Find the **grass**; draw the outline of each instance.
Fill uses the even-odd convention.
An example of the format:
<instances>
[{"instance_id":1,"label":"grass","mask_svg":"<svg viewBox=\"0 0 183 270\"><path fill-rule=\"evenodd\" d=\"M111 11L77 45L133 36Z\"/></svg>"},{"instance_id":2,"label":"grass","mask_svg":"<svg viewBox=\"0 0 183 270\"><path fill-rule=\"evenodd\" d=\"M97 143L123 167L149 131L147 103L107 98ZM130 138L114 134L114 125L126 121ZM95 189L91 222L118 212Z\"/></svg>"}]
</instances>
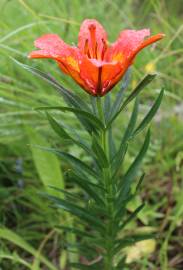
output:
<instances>
[{"instance_id":1,"label":"grass","mask_svg":"<svg viewBox=\"0 0 183 270\"><path fill-rule=\"evenodd\" d=\"M164 32L167 37L155 47L143 51L138 57L134 65L131 85L135 85L140 78L150 71L156 71L159 76L141 97L141 110L143 114L163 86L165 87L165 98L152 127L153 133L151 146L144 164L147 174L142 191L142 195L134 204L129 206L131 211L141 200L146 200L147 206L139 216L137 224L131 224L132 229L138 226L145 230L149 227L159 233L160 237L156 241L156 247L146 254L142 252L142 256L138 255L138 264L132 265L133 269L151 269L170 270L183 268L182 253L182 222L183 210L182 206L183 150L182 136L183 132L182 119L183 107L182 103L183 93L182 89L183 85L182 70L183 61L182 52L183 37L182 10L182 1L134 0L113 0L92 1L86 0L44 0L40 1L32 0L1 0L0 7L1 11L0 26L0 53L1 57L0 66L0 145L0 197L2 202L0 206L0 222L2 226L0 248L0 268L4 270L15 269L46 269L45 257L49 259L51 266L47 265L48 269L53 269L57 265L56 269L63 269L68 255L63 248L65 237L61 231L55 229L55 225L66 222L72 222L70 217L65 218L62 213L55 213L40 197L37 191L43 191L46 185L44 171L35 157L34 151L28 146L30 139L27 127L32 128L37 134L36 139L50 145L57 145L70 151L77 156L87 159L75 146L63 144L50 129L44 115L36 113L33 108L44 105L57 105L63 103L55 91L44 82L19 67L10 57L36 67L52 74L66 86L81 94L84 100L88 98L71 80L60 73L54 63L48 60L40 61L27 60L27 53L33 49L33 41L42 34L51 32L57 33L65 40L70 43L76 43L79 26L84 18L96 18L104 25L108 32L110 41L114 41L120 30L124 28L133 28L137 29L150 27L153 33ZM116 124L116 141L119 137L119 131L125 124L126 115L120 118ZM128 154L128 158L125 167L131 161L139 145L135 142L133 147ZM64 124L77 128L78 124L74 120L68 121L66 117L62 115ZM61 162L61 167L56 165L61 176L67 165ZM152 244L147 242L146 250ZM58 160L52 162L57 165ZM4 229L5 225L10 231ZM72 236L68 235L73 242Z\"/></svg>"}]
</instances>

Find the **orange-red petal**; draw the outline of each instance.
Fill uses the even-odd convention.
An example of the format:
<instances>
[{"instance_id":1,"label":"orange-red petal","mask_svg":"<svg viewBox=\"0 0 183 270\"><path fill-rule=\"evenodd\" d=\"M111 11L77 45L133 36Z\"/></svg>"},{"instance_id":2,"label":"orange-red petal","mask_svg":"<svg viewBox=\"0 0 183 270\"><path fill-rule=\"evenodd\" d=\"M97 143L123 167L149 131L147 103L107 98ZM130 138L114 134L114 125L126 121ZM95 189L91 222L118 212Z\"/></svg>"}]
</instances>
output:
<instances>
[{"instance_id":1,"label":"orange-red petal","mask_svg":"<svg viewBox=\"0 0 183 270\"><path fill-rule=\"evenodd\" d=\"M103 54L103 50L106 46L107 40L107 34L103 27L100 23L93 19L88 19L84 20L80 28L80 30L78 38L78 47L82 52L83 53L88 53L88 56L90 56L90 58L101 58L102 52Z\"/></svg>"},{"instance_id":2,"label":"orange-red petal","mask_svg":"<svg viewBox=\"0 0 183 270\"><path fill-rule=\"evenodd\" d=\"M119 76L119 75L125 72L124 67L119 63L115 62L111 62L111 63L94 59L90 59L86 57L85 57L80 65L80 76L83 81L84 81L86 89L91 90L92 94L98 96L102 96L111 89L114 84L115 81L115 83L119 82L115 79L120 77Z\"/></svg>"},{"instance_id":3,"label":"orange-red petal","mask_svg":"<svg viewBox=\"0 0 183 270\"><path fill-rule=\"evenodd\" d=\"M80 57L80 54L78 48L70 46L63 41L58 35L52 34L47 34L39 38L34 42L35 46L36 47L42 49L40 50L34 51L29 54L30 59L31 58L50 58L56 60L59 64L59 65L63 72L68 74L71 71L79 72L79 66L78 62Z\"/></svg>"},{"instance_id":4,"label":"orange-red petal","mask_svg":"<svg viewBox=\"0 0 183 270\"><path fill-rule=\"evenodd\" d=\"M65 43L58 35L52 34L46 34L39 38L34 42L35 47L36 47L42 50L35 51L29 54L29 57L32 58L51 58L56 59L70 54L70 46Z\"/></svg>"},{"instance_id":5,"label":"orange-red petal","mask_svg":"<svg viewBox=\"0 0 183 270\"><path fill-rule=\"evenodd\" d=\"M85 88L93 94L93 95L97 95L97 91L99 79L99 66L95 65L88 57L84 56L82 61L80 64L80 75L81 79L85 82Z\"/></svg>"},{"instance_id":6,"label":"orange-red petal","mask_svg":"<svg viewBox=\"0 0 183 270\"><path fill-rule=\"evenodd\" d=\"M144 39L145 37L150 35L150 33L149 29L144 29L142 30L137 31L133 30L125 30L120 33L119 37L116 42L111 45L106 53L105 58L106 60L110 61L112 61L114 57L120 53L123 55L123 59L126 58L127 58L137 49Z\"/></svg>"},{"instance_id":7,"label":"orange-red petal","mask_svg":"<svg viewBox=\"0 0 183 270\"><path fill-rule=\"evenodd\" d=\"M158 41L165 37L165 34L161 33L160 33L158 34L157 34L148 38L142 42L141 43L136 49L131 56L133 58L134 58L136 54L144 48L152 44L153 43Z\"/></svg>"}]
</instances>

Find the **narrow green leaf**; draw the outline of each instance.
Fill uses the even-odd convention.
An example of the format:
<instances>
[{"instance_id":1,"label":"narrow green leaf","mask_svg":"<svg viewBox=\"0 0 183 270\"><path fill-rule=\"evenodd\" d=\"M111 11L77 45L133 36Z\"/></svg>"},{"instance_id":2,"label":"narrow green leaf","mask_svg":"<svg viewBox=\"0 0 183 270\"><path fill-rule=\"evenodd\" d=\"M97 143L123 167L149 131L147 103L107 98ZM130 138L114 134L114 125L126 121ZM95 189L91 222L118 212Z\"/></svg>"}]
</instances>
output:
<instances>
[{"instance_id":1,"label":"narrow green leaf","mask_svg":"<svg viewBox=\"0 0 183 270\"><path fill-rule=\"evenodd\" d=\"M121 104L123 100L124 96L124 92L128 86L130 80L131 74L131 68L129 68L125 74L122 80L122 84L121 87L116 96L116 98L110 111L110 119L112 119L112 118L118 111L121 106Z\"/></svg>"},{"instance_id":2,"label":"narrow green leaf","mask_svg":"<svg viewBox=\"0 0 183 270\"><path fill-rule=\"evenodd\" d=\"M97 217L92 215L90 211L90 214L87 209L84 208L74 204L70 202L59 198L54 196L49 195L45 196L52 201L55 205L55 206L64 210L68 212L86 222L87 222L88 225L92 224L93 227L98 227L96 228L104 230L104 226L103 224Z\"/></svg>"},{"instance_id":3,"label":"narrow green leaf","mask_svg":"<svg viewBox=\"0 0 183 270\"><path fill-rule=\"evenodd\" d=\"M121 197L120 200L123 200L124 197L128 192L130 188L131 184L133 180L137 174L137 172L142 161L148 149L150 141L150 130L148 130L148 131L145 138L144 143L139 153L127 171L122 180L120 184L120 192L119 197Z\"/></svg>"},{"instance_id":4,"label":"narrow green leaf","mask_svg":"<svg viewBox=\"0 0 183 270\"><path fill-rule=\"evenodd\" d=\"M133 99L137 97L137 96L151 81L155 78L156 74L148 74L137 86L130 95L129 95L121 106L120 108L116 113L110 120L107 124L107 129L111 124L121 112Z\"/></svg>"},{"instance_id":5,"label":"narrow green leaf","mask_svg":"<svg viewBox=\"0 0 183 270\"><path fill-rule=\"evenodd\" d=\"M113 137L113 132L111 126L108 131L108 136L109 150L110 157L110 161L111 163L113 158L114 158L116 151L116 147Z\"/></svg>"},{"instance_id":6,"label":"narrow green leaf","mask_svg":"<svg viewBox=\"0 0 183 270\"><path fill-rule=\"evenodd\" d=\"M95 136L93 134L92 143L92 148L97 158L97 162L99 163L102 168L107 168L109 165L108 160L104 152L104 151L98 142Z\"/></svg>"},{"instance_id":7,"label":"narrow green leaf","mask_svg":"<svg viewBox=\"0 0 183 270\"><path fill-rule=\"evenodd\" d=\"M58 123L51 115L47 113L47 117L50 124L53 129L61 138L66 139L71 139L70 135L67 133L61 125L62 124L58 124Z\"/></svg>"},{"instance_id":8,"label":"narrow green leaf","mask_svg":"<svg viewBox=\"0 0 183 270\"><path fill-rule=\"evenodd\" d=\"M123 255L119 262L118 263L115 269L116 270L122 270L123 268L124 266L125 268L126 262L125 264L126 260L126 255Z\"/></svg>"},{"instance_id":9,"label":"narrow green leaf","mask_svg":"<svg viewBox=\"0 0 183 270\"><path fill-rule=\"evenodd\" d=\"M90 96L90 99L92 108L93 114L97 116L97 110L96 97L92 96Z\"/></svg>"},{"instance_id":10,"label":"narrow green leaf","mask_svg":"<svg viewBox=\"0 0 183 270\"><path fill-rule=\"evenodd\" d=\"M83 175L86 173L96 178L98 178L98 174L89 166L80 160L68 153L60 151L56 149L52 148L39 146L37 145L33 145L33 147L37 148L50 152L54 153L62 158L71 164L71 166L77 170L77 171Z\"/></svg>"},{"instance_id":11,"label":"narrow green leaf","mask_svg":"<svg viewBox=\"0 0 183 270\"><path fill-rule=\"evenodd\" d=\"M144 208L145 204L144 203L142 204L138 207L136 208L134 212L132 212L128 218L124 221L120 227L120 231L121 230L129 223L134 219L135 219L139 212Z\"/></svg>"},{"instance_id":12,"label":"narrow green leaf","mask_svg":"<svg viewBox=\"0 0 183 270\"><path fill-rule=\"evenodd\" d=\"M158 110L161 104L163 97L164 93L164 89L162 89L156 100L150 110L147 114L143 119L139 125L134 132L133 136L135 136L145 129L146 127L151 121Z\"/></svg>"},{"instance_id":13,"label":"narrow green leaf","mask_svg":"<svg viewBox=\"0 0 183 270\"><path fill-rule=\"evenodd\" d=\"M56 133L62 138L66 140L68 140L72 141L72 142L80 147L84 150L90 155L94 156L91 150L87 144L82 140L79 137L79 140L77 140L71 137L65 130L63 126L54 119L51 115L47 113L47 117L51 126Z\"/></svg>"},{"instance_id":14,"label":"narrow green leaf","mask_svg":"<svg viewBox=\"0 0 183 270\"><path fill-rule=\"evenodd\" d=\"M81 182L82 181L83 181L87 183L87 185L92 186L90 187L96 188L98 189L106 192L105 188L102 185L98 184L98 179L93 179L97 181L93 182L91 182L88 178L84 178L84 179L79 175L75 172L77 171L68 170L70 171L67 171L66 175L68 178L68 180L71 179L79 178Z\"/></svg>"},{"instance_id":15,"label":"narrow green leaf","mask_svg":"<svg viewBox=\"0 0 183 270\"><path fill-rule=\"evenodd\" d=\"M104 205L104 201L103 200L98 194L99 193L96 189L96 185L91 186L93 185L90 184L92 183L88 184L88 181L74 174L70 174L69 180L73 182L74 183L78 184L82 189L83 190L100 205Z\"/></svg>"},{"instance_id":16,"label":"narrow green leaf","mask_svg":"<svg viewBox=\"0 0 183 270\"><path fill-rule=\"evenodd\" d=\"M111 98L110 94L112 93L109 92L104 98L104 102L103 111L104 109L105 122L108 122L108 120L110 116L111 102Z\"/></svg>"},{"instance_id":17,"label":"narrow green leaf","mask_svg":"<svg viewBox=\"0 0 183 270\"><path fill-rule=\"evenodd\" d=\"M144 179L145 175L145 173L143 173L140 178L136 187L135 193L136 195L139 190Z\"/></svg>"},{"instance_id":18,"label":"narrow green leaf","mask_svg":"<svg viewBox=\"0 0 183 270\"><path fill-rule=\"evenodd\" d=\"M134 197L134 195L130 194L129 193L127 197L126 195L126 198L122 200L116 200L115 209L116 210L115 213L115 218L117 221L118 219L120 223L126 214L127 210L127 205ZM119 232L119 227L117 229Z\"/></svg>"},{"instance_id":19,"label":"narrow green leaf","mask_svg":"<svg viewBox=\"0 0 183 270\"><path fill-rule=\"evenodd\" d=\"M118 173L120 169L122 164L128 148L128 144L126 143L127 144L123 144L121 145L119 150L113 159L111 163L111 164L113 175L114 178Z\"/></svg>"},{"instance_id":20,"label":"narrow green leaf","mask_svg":"<svg viewBox=\"0 0 183 270\"><path fill-rule=\"evenodd\" d=\"M131 136L134 130L137 119L138 113L138 99L136 98L134 105L134 107L127 127L123 137L118 151L112 161L112 167L114 175L116 175L118 172L120 168L124 158L125 154L127 150L128 145L127 142Z\"/></svg>"},{"instance_id":21,"label":"narrow green leaf","mask_svg":"<svg viewBox=\"0 0 183 270\"><path fill-rule=\"evenodd\" d=\"M92 127L99 129L103 129L105 128L103 124L97 117L92 114L82 110L74 108L58 106L53 107L51 106L46 106L44 107L39 107L35 109L38 110L59 110L65 112L72 112L88 121L90 121L88 122L94 126Z\"/></svg>"},{"instance_id":22,"label":"narrow green leaf","mask_svg":"<svg viewBox=\"0 0 183 270\"><path fill-rule=\"evenodd\" d=\"M155 238L155 234L140 234L138 235L128 236L118 240L116 242L117 245L115 249L115 253L118 253L122 248L126 248L127 247L135 244L136 243L141 241Z\"/></svg>"},{"instance_id":23,"label":"narrow green leaf","mask_svg":"<svg viewBox=\"0 0 183 270\"><path fill-rule=\"evenodd\" d=\"M55 80L54 78L47 74L42 71L38 70L38 69L24 64L20 62L13 58L11 59L17 64L23 68L27 70L33 74L41 78L46 81L57 89L64 99L68 105L71 105L77 108L81 108L89 112L91 111L88 105L78 96L74 93L66 89Z\"/></svg>"},{"instance_id":24,"label":"narrow green leaf","mask_svg":"<svg viewBox=\"0 0 183 270\"><path fill-rule=\"evenodd\" d=\"M67 104L69 106L80 109L84 111L91 112L91 110L87 104L77 95L69 90L66 89L61 85L52 77L44 72L30 66L23 64L15 59L13 57L12 59L13 61L23 68L27 70L33 74L41 78L46 81L55 88L58 92L62 96L64 100ZM83 126L89 133L93 131L93 129L90 124L79 115L77 114L78 121L79 120L82 124Z\"/></svg>"},{"instance_id":25,"label":"narrow green leaf","mask_svg":"<svg viewBox=\"0 0 183 270\"><path fill-rule=\"evenodd\" d=\"M64 198L66 199L67 196L67 199L77 200L81 200L80 196L77 194L72 192L72 193L64 189L58 188L53 186L49 186L50 189L55 189L53 190L58 191L57 193L57 197L59 193L63 193L65 195ZM41 193L39 194L43 194L45 193Z\"/></svg>"},{"instance_id":26,"label":"narrow green leaf","mask_svg":"<svg viewBox=\"0 0 183 270\"><path fill-rule=\"evenodd\" d=\"M133 109L130 120L129 121L128 125L126 129L123 137L122 140L121 144L123 144L127 142L130 138L131 137L135 127L137 121L138 113L139 104L138 97L137 97L135 101Z\"/></svg>"}]
</instances>

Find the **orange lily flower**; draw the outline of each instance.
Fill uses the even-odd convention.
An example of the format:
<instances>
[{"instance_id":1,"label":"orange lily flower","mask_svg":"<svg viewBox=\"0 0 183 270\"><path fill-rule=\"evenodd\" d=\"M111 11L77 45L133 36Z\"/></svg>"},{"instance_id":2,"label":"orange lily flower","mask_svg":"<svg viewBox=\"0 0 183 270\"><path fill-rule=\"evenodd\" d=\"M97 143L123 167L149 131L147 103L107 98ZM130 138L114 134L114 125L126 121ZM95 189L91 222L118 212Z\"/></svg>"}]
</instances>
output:
<instances>
[{"instance_id":1,"label":"orange lily flower","mask_svg":"<svg viewBox=\"0 0 183 270\"><path fill-rule=\"evenodd\" d=\"M35 42L35 47L40 49L29 54L29 58L50 58L56 60L61 70L72 77L85 91L94 96L103 96L113 88L121 79L131 64L132 64L137 53L147 46L163 38L164 34L160 33L146 39L144 38L150 35L150 29L145 29L137 31L133 30L125 30L121 32L116 42L109 45L107 41L107 34L101 24L95 20L86 19L82 24L80 29L78 41L78 46L71 46L67 44L58 36L54 34L46 34L39 38Z\"/></svg>"}]
</instances>

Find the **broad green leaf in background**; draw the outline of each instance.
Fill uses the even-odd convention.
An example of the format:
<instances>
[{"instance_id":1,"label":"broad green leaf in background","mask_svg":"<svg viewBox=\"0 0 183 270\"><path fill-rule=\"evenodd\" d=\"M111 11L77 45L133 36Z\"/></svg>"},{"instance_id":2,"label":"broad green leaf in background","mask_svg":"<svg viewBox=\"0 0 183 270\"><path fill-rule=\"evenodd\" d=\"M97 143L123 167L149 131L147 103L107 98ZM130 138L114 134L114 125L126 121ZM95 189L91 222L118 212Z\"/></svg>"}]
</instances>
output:
<instances>
[{"instance_id":1,"label":"broad green leaf in background","mask_svg":"<svg viewBox=\"0 0 183 270\"><path fill-rule=\"evenodd\" d=\"M58 159L53 153L45 151L42 149L32 146L35 145L39 145L43 147L50 147L49 143L46 140L42 135L35 130L31 128L26 127L26 128L30 143L30 147L32 154L34 162L36 168L41 181L47 190L48 191L53 195L58 195L58 192L53 189L50 189L49 186L53 186L59 188L64 188L64 181L61 169L59 160Z\"/></svg>"}]
</instances>

